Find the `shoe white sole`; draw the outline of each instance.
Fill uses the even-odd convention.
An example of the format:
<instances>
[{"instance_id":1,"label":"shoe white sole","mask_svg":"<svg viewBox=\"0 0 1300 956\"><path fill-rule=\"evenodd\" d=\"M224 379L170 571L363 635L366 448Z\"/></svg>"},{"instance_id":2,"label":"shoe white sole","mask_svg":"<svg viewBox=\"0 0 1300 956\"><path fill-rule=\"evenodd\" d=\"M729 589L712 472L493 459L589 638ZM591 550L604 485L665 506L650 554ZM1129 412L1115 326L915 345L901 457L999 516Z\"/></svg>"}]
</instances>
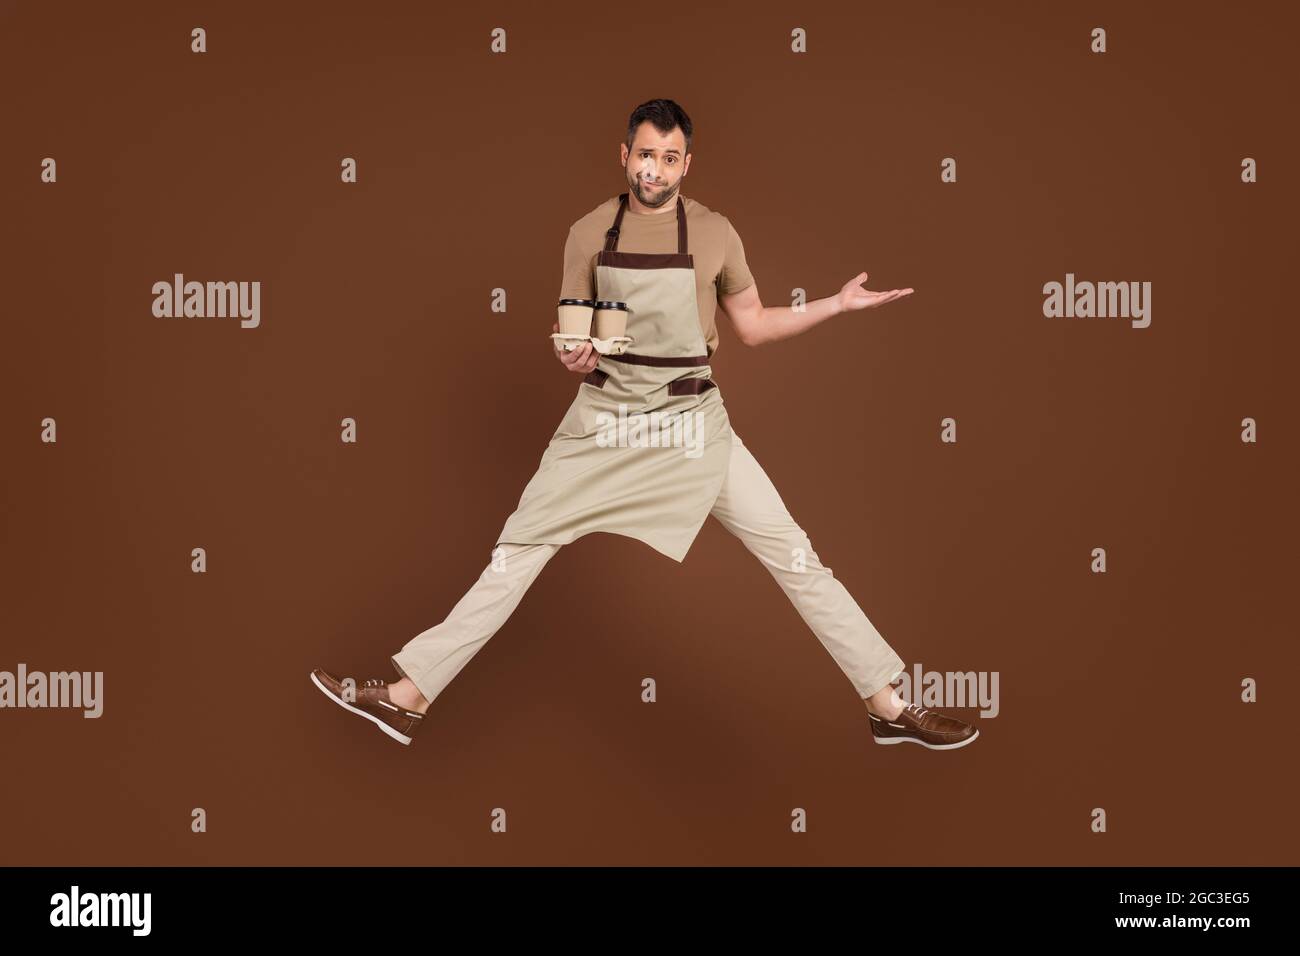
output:
<instances>
[{"instance_id":1,"label":"shoe white sole","mask_svg":"<svg viewBox=\"0 0 1300 956\"><path fill-rule=\"evenodd\" d=\"M385 733L394 739L406 745L411 744L412 738L397 731L373 715L351 705L341 699L321 683L313 672L309 675L313 683L331 700L353 713L362 716L375 724Z\"/></svg>"},{"instance_id":2,"label":"shoe white sole","mask_svg":"<svg viewBox=\"0 0 1300 956\"><path fill-rule=\"evenodd\" d=\"M911 736L889 737L874 737L875 743L885 745L912 742L928 749L943 750L958 749L971 743L980 735L977 729L970 737L952 744L930 744Z\"/></svg>"}]
</instances>

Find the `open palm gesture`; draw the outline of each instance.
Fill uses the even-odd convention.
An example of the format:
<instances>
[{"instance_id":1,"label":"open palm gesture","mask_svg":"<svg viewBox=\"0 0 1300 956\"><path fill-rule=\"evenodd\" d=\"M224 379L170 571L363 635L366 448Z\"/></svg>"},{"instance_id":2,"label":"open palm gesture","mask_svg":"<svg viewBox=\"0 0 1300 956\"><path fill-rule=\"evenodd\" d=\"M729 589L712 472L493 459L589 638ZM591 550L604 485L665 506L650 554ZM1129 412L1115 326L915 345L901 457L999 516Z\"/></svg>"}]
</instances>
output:
<instances>
[{"instance_id":1,"label":"open palm gesture","mask_svg":"<svg viewBox=\"0 0 1300 956\"><path fill-rule=\"evenodd\" d=\"M914 290L910 288L878 292L865 289L861 285L868 278L868 273L864 271L844 285L838 295L838 301L842 311L850 311L876 307L893 300L911 294Z\"/></svg>"}]
</instances>

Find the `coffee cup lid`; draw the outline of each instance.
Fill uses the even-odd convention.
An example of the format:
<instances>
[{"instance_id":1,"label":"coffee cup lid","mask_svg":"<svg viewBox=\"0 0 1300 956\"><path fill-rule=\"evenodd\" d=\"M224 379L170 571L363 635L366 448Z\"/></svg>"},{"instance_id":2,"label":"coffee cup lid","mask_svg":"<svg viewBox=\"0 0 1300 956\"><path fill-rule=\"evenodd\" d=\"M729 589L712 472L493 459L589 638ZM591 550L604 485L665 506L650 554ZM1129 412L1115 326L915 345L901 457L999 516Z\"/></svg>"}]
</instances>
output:
<instances>
[{"instance_id":1,"label":"coffee cup lid","mask_svg":"<svg viewBox=\"0 0 1300 956\"><path fill-rule=\"evenodd\" d=\"M575 298L563 298L559 300L559 305L570 305L593 306L595 300Z\"/></svg>"},{"instance_id":2,"label":"coffee cup lid","mask_svg":"<svg viewBox=\"0 0 1300 956\"><path fill-rule=\"evenodd\" d=\"M631 311L626 302L606 300L597 300L595 303L595 309Z\"/></svg>"}]
</instances>

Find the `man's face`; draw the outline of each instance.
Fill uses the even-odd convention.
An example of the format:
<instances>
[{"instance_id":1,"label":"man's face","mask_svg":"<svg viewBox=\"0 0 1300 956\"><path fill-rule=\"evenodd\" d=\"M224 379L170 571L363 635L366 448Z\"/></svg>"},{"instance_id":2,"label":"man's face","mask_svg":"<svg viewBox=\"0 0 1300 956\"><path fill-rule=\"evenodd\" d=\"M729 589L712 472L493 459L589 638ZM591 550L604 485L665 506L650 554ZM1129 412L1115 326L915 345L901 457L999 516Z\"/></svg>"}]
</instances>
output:
<instances>
[{"instance_id":1,"label":"man's face","mask_svg":"<svg viewBox=\"0 0 1300 956\"><path fill-rule=\"evenodd\" d=\"M622 144L622 161L625 168L629 189L639 202L650 207L660 207L671 202L675 203L679 192L680 182L689 167L690 156L685 153L685 139L680 127L676 127L668 134L663 134L648 120L638 127L630 151L626 144Z\"/></svg>"}]
</instances>

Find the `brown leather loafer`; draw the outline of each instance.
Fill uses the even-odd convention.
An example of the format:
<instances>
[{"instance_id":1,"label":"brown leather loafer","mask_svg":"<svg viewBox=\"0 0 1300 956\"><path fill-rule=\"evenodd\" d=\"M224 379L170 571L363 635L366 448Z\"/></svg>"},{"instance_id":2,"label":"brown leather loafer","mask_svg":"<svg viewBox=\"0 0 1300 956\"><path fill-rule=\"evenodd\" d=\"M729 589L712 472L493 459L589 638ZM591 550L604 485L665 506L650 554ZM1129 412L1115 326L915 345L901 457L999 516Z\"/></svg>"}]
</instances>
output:
<instances>
[{"instance_id":1,"label":"brown leather loafer","mask_svg":"<svg viewBox=\"0 0 1300 956\"><path fill-rule=\"evenodd\" d=\"M310 675L312 682L328 697L347 710L374 722L385 734L408 746L422 724L424 715L395 705L391 700L386 682L380 679L366 680L354 688L354 700L345 699L345 686L342 681L318 667Z\"/></svg>"},{"instance_id":2,"label":"brown leather loafer","mask_svg":"<svg viewBox=\"0 0 1300 956\"><path fill-rule=\"evenodd\" d=\"M893 721L868 711L873 738L877 744L895 744L903 742L914 742L930 749L956 749L971 743L980 732L969 724L962 721L919 706L909 702Z\"/></svg>"}]
</instances>

